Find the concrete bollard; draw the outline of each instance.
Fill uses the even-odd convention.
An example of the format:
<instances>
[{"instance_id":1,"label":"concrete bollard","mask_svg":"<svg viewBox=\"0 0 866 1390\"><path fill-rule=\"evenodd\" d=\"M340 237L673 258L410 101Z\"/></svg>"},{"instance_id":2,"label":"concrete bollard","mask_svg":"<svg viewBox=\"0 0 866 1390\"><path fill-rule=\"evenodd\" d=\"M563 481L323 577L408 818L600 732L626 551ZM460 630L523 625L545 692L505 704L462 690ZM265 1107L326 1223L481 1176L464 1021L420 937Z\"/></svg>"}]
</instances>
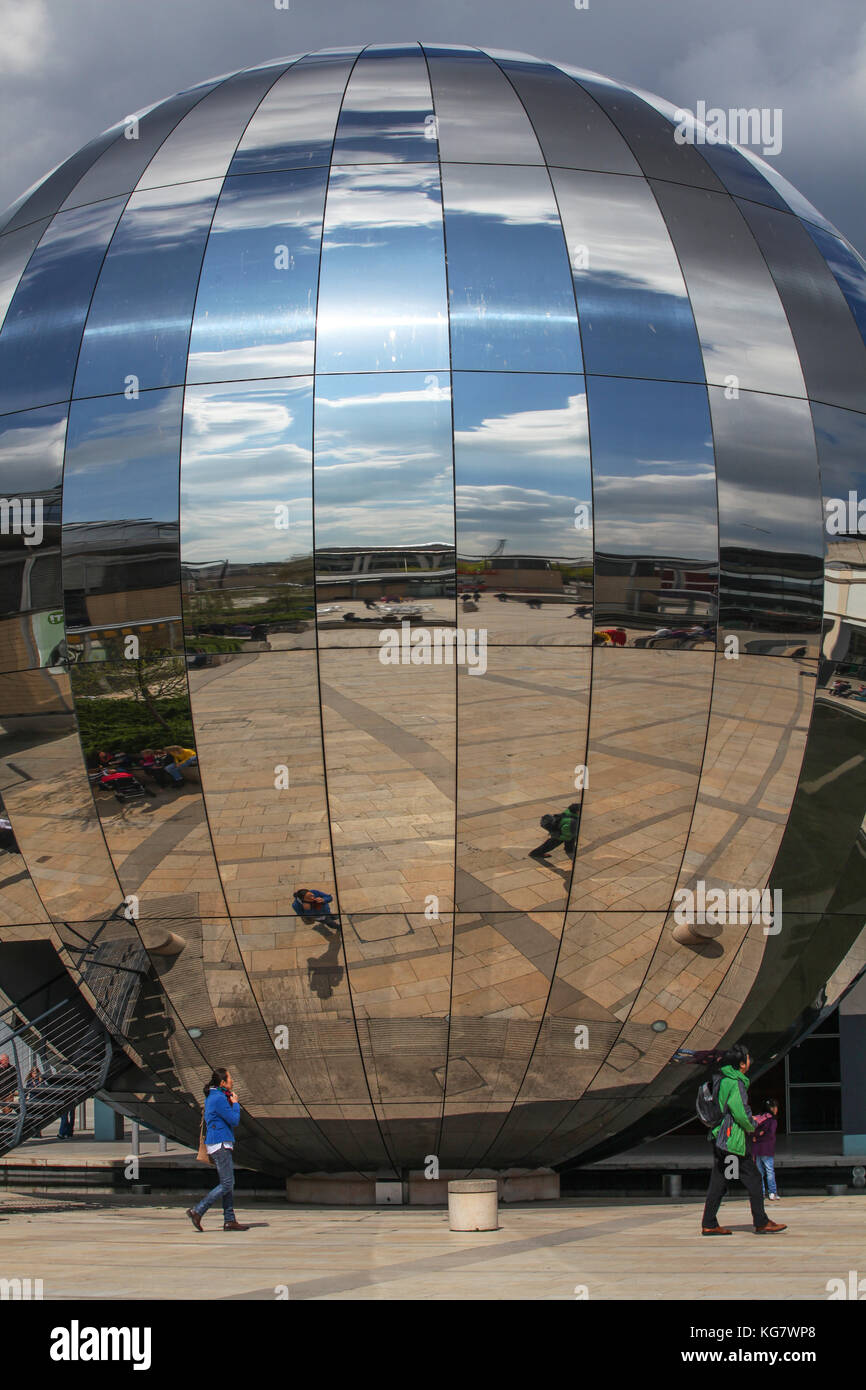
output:
<instances>
[{"instance_id":1,"label":"concrete bollard","mask_svg":"<svg viewBox=\"0 0 866 1390\"><path fill-rule=\"evenodd\" d=\"M448 1188L449 1230L454 1231L494 1231L499 1229L498 1218L498 1183L496 1179L465 1180L449 1181Z\"/></svg>"},{"instance_id":2,"label":"concrete bollard","mask_svg":"<svg viewBox=\"0 0 866 1390\"><path fill-rule=\"evenodd\" d=\"M664 1197L679 1198L682 1196L682 1174L666 1174L662 1176L663 1192Z\"/></svg>"}]
</instances>

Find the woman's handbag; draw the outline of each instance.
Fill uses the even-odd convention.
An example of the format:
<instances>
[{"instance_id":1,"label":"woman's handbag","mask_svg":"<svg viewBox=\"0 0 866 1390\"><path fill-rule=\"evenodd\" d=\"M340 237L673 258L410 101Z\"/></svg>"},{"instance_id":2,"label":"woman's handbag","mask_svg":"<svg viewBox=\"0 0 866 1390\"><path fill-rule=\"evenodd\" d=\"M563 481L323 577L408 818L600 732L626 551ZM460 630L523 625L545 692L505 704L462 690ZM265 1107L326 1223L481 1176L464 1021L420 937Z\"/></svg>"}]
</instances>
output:
<instances>
[{"instance_id":1,"label":"woman's handbag","mask_svg":"<svg viewBox=\"0 0 866 1390\"><path fill-rule=\"evenodd\" d=\"M203 1113L201 1122L199 1146L196 1156L197 1161L205 1163L212 1163L212 1156L207 1152L206 1143L206 1127Z\"/></svg>"}]
</instances>

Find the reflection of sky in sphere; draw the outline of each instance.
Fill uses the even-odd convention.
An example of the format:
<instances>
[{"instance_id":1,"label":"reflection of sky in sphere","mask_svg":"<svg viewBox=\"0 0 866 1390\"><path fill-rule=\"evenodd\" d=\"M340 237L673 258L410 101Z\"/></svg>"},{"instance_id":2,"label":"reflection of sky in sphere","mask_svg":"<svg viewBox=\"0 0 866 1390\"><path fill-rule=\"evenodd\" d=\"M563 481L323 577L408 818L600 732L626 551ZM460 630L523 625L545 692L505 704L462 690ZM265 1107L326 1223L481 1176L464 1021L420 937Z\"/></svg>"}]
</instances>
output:
<instances>
[{"instance_id":1,"label":"reflection of sky in sphere","mask_svg":"<svg viewBox=\"0 0 866 1390\"><path fill-rule=\"evenodd\" d=\"M564 558L591 557L591 529L575 530L575 504L587 504L591 510L591 490L585 396L583 378L537 374L456 373L454 379L455 453L458 541L460 556L489 554L501 539L506 539L505 555L528 554Z\"/></svg>"},{"instance_id":2,"label":"reflection of sky in sphere","mask_svg":"<svg viewBox=\"0 0 866 1390\"><path fill-rule=\"evenodd\" d=\"M183 561L199 563L229 558L233 563L279 562L312 552L312 391L310 379L299 378L288 381L240 383L188 388L185 401L181 485L181 551ZM275 526L278 506L288 506L289 530Z\"/></svg>"},{"instance_id":3,"label":"reflection of sky in sphere","mask_svg":"<svg viewBox=\"0 0 866 1390\"><path fill-rule=\"evenodd\" d=\"M450 393L447 376L394 373L316 379L315 428L316 547L343 546L383 546L437 542L453 544L454 528Z\"/></svg>"}]
</instances>

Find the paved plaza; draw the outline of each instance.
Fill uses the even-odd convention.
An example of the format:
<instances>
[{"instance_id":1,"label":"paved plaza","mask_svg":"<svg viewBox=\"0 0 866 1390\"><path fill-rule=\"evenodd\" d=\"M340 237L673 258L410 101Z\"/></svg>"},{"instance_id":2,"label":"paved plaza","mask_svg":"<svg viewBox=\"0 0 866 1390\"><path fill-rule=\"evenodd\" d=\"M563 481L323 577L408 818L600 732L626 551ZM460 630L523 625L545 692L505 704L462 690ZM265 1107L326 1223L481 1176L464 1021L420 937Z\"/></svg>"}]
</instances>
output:
<instances>
[{"instance_id":1,"label":"paved plaza","mask_svg":"<svg viewBox=\"0 0 866 1390\"><path fill-rule=\"evenodd\" d=\"M318 1209L291 1207L279 1199L238 1204L238 1219L252 1223L248 1233L224 1234L219 1215L208 1214L203 1235L196 1234L183 1212L188 1199L135 1201L39 1197L0 1193L0 1277L42 1278L44 1299L375 1300L692 1300L827 1300L829 1279L849 1280L849 1270L864 1271L863 1196L795 1197L780 1203L773 1216L791 1225L778 1237L754 1236L745 1199L726 1200L721 1214L734 1235L710 1240L699 1236L700 1202L576 1201L501 1207L499 1232L452 1234L444 1209Z\"/></svg>"}]
</instances>

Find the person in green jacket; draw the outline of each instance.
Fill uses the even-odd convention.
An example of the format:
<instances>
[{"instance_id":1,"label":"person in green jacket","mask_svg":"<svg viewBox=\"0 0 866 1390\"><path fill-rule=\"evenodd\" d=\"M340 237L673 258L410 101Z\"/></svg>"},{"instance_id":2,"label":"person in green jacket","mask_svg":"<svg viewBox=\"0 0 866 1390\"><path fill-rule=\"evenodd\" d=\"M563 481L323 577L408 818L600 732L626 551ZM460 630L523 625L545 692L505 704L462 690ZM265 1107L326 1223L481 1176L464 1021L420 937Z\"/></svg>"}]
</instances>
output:
<instances>
[{"instance_id":1,"label":"person in green jacket","mask_svg":"<svg viewBox=\"0 0 866 1390\"><path fill-rule=\"evenodd\" d=\"M718 1097L723 1120L712 1130L713 1148L713 1169L708 1187L702 1221L702 1235L730 1235L731 1230L718 1224L717 1213L730 1176L738 1177L748 1190L755 1233L778 1233L787 1228L784 1224L777 1224L768 1218L763 1201L763 1184L754 1159L746 1152L746 1135L756 1130L756 1123L748 1104L749 1071L751 1060L747 1047L738 1043L724 1055Z\"/></svg>"}]
</instances>

